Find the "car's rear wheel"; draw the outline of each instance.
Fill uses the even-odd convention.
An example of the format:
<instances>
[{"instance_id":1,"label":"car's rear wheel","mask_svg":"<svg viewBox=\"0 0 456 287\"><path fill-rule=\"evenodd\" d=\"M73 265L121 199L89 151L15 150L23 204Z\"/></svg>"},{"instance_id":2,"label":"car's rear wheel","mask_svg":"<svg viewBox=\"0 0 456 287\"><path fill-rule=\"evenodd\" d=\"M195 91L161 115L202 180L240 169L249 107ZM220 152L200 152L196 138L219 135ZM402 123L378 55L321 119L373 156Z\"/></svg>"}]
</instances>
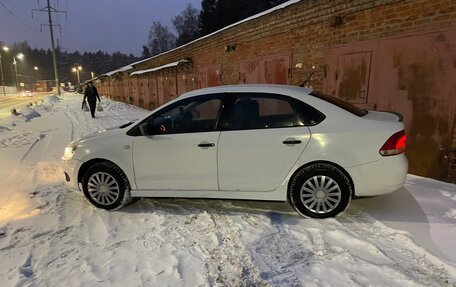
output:
<instances>
[{"instance_id":1,"label":"car's rear wheel","mask_svg":"<svg viewBox=\"0 0 456 287\"><path fill-rule=\"evenodd\" d=\"M130 203L131 202L130 187L128 180L123 172L114 164L107 162L103 162L101 163L96 163L89 168L83 177L82 183L84 194L91 203L97 207L109 210L116 210Z\"/></svg>"},{"instance_id":2,"label":"car's rear wheel","mask_svg":"<svg viewBox=\"0 0 456 287\"><path fill-rule=\"evenodd\" d=\"M289 188L289 200L297 212L304 216L316 218L322 218L333 217L344 211L348 206L351 198L352 188L349 178L338 168L330 164L322 163L316 163L303 168L292 178Z\"/></svg>"}]
</instances>

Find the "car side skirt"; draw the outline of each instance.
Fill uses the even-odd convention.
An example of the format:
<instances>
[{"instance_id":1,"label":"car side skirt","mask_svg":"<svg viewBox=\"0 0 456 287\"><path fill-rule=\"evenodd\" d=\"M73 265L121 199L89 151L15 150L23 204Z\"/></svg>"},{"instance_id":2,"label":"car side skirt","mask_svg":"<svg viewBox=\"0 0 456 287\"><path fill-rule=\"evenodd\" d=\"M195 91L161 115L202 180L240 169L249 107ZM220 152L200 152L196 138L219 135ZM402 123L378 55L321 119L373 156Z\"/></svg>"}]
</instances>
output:
<instances>
[{"instance_id":1,"label":"car side skirt","mask_svg":"<svg viewBox=\"0 0 456 287\"><path fill-rule=\"evenodd\" d=\"M230 191L208 190L137 190L131 190L131 197L155 197L178 198L201 198L224 199L256 200L273 201L287 201L287 190L286 186L281 186L274 191Z\"/></svg>"}]
</instances>

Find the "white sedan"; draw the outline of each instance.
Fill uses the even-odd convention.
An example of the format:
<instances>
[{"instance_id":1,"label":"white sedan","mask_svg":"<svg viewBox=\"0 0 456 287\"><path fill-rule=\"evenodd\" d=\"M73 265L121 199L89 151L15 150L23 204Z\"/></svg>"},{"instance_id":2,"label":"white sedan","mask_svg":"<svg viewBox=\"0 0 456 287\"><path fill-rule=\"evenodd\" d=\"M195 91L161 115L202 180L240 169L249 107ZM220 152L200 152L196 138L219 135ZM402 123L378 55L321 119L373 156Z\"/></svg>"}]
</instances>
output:
<instances>
[{"instance_id":1,"label":"white sedan","mask_svg":"<svg viewBox=\"0 0 456 287\"><path fill-rule=\"evenodd\" d=\"M175 197L236 199L288 201L301 215L318 218L332 217L344 211L353 197L380 195L390 193L400 188L404 183L409 163L404 153L406 138L402 117L395 113L363 110L342 101L305 88L279 85L237 85L215 87L189 92L151 112L148 116L135 122L87 136L68 144L63 157L66 183L73 189L82 191L88 200L97 207L112 210L125 206L136 197Z\"/></svg>"}]
</instances>

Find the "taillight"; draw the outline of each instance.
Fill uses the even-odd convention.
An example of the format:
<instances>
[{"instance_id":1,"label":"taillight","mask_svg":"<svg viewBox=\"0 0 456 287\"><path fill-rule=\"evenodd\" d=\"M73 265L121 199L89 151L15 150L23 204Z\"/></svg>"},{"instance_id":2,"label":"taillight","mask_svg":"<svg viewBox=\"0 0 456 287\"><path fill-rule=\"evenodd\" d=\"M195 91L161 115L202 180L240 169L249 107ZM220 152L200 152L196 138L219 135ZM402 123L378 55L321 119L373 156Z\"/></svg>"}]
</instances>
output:
<instances>
[{"instance_id":1,"label":"taillight","mask_svg":"<svg viewBox=\"0 0 456 287\"><path fill-rule=\"evenodd\" d=\"M402 153L405 151L407 138L406 135L405 130L402 130L392 135L385 143L381 148L379 151L382 156L388 156L397 155Z\"/></svg>"}]
</instances>

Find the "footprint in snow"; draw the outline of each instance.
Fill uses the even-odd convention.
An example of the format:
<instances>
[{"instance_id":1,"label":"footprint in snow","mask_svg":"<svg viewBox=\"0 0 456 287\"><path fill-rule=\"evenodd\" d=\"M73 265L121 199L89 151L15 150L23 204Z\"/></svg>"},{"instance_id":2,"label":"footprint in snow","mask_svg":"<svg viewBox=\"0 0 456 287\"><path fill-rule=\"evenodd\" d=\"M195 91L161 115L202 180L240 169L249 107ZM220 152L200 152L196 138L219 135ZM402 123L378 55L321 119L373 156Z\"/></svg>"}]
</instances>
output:
<instances>
[{"instance_id":1,"label":"footprint in snow","mask_svg":"<svg viewBox=\"0 0 456 287\"><path fill-rule=\"evenodd\" d=\"M29 254L26 260L23 265L19 267L19 273L28 278L32 276L33 274L33 270L31 262L32 262L32 256L33 255Z\"/></svg>"},{"instance_id":2,"label":"footprint in snow","mask_svg":"<svg viewBox=\"0 0 456 287\"><path fill-rule=\"evenodd\" d=\"M0 230L0 238L1 238L5 237L7 232L5 231L7 231L7 227L5 226L3 227L1 227Z\"/></svg>"}]
</instances>

